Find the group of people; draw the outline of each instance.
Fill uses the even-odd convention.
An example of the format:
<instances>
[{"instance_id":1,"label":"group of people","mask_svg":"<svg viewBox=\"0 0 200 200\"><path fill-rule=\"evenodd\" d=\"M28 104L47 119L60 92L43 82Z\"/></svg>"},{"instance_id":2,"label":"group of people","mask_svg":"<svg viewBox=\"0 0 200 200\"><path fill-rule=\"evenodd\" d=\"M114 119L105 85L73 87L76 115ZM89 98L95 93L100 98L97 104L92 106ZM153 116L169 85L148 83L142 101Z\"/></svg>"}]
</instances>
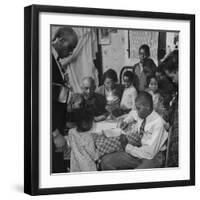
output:
<instances>
[{"instance_id":1,"label":"group of people","mask_svg":"<svg viewBox=\"0 0 200 200\"><path fill-rule=\"evenodd\" d=\"M52 129L53 145L52 151L53 159L53 172L61 172L65 171L67 167L63 160L62 153L59 157L57 152L62 152L62 149L66 148L70 149L70 171L116 170L121 169L150 168L161 167L163 163L166 147L165 143L167 139L169 128L171 129L171 140L168 164L169 167L178 167L178 52L174 51L157 67L150 57L150 50L148 45L142 45L139 49L139 57L140 61L131 70L123 72L123 84L119 84L117 73L114 69L109 69L103 74L102 81L103 84L97 87L93 78L89 76L82 79L81 84L82 93L72 93L70 96L66 86L66 81L62 76L62 67L59 63L59 58L66 57L75 48L78 39L74 31L69 28L60 28L54 38L52 46L53 87L53 125ZM107 120L114 120L121 116L125 116L120 122L119 126L121 130L126 130L129 125L135 130L131 132L133 138L137 138L138 145L133 144L124 133L118 137L119 150L111 151L104 154L100 154L97 141L93 135L93 127L95 123ZM67 137L63 136L67 133Z\"/></svg>"}]
</instances>

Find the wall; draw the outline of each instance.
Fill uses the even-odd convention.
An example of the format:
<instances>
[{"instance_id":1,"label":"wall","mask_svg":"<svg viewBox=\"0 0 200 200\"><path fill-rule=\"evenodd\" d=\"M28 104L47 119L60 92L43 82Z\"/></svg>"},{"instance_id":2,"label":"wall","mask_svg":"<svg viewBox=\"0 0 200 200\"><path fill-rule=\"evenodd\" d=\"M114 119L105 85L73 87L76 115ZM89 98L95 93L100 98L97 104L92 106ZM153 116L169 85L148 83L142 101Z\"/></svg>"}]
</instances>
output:
<instances>
[{"instance_id":1,"label":"wall","mask_svg":"<svg viewBox=\"0 0 200 200\"><path fill-rule=\"evenodd\" d=\"M147 0L134 1L130 0L116 1L100 0L102 1L88 0L81 1L79 0L31 0L6 0L1 3L0 21L3 28L0 32L1 44L0 54L1 58L0 89L1 93L0 104L0 128L1 132L0 156L1 160L0 169L0 199L5 200L29 200L34 199L41 200L50 199L77 200L90 200L125 199L130 200L134 199L139 200L159 199L160 200L179 199L183 200L190 199L199 199L200 191L200 147L199 143L200 139L200 123L197 122L200 120L200 80L198 77L200 73L200 61L196 58L196 81L196 103L196 142L196 186L188 187L162 188L158 189L134 190L107 192L90 193L80 194L56 195L33 197L23 194L23 124L25 123L23 117L23 76L24 72L23 67L23 7L33 3L38 4L46 4L72 6L94 7L120 9L141 10L164 12L185 13L196 13L197 20L196 27L196 43L200 45L200 22L199 24L200 16L199 0L181 1L169 0L165 2L158 0L151 1ZM196 45L196 55L200 55L200 46Z\"/></svg>"},{"instance_id":2,"label":"wall","mask_svg":"<svg viewBox=\"0 0 200 200\"><path fill-rule=\"evenodd\" d=\"M110 32L108 39L106 44L101 44L101 39L100 42L102 49L102 56L103 72L104 72L110 68L115 69L119 76L121 69L125 66L132 66L139 61L138 50L139 52L139 47L144 44L148 44L150 48L151 56L151 57L157 65L158 64L157 55L158 46L159 40L159 33L158 31L136 30L130 30L129 32L129 36L128 35L128 30L125 30L119 29L115 32ZM172 51L175 47L174 42L174 38L176 34L175 32L166 32L166 37L164 42L161 42L166 44L164 48L168 51ZM128 42L131 45L129 46L128 47Z\"/></svg>"},{"instance_id":3,"label":"wall","mask_svg":"<svg viewBox=\"0 0 200 200\"><path fill-rule=\"evenodd\" d=\"M102 54L103 72L104 72L110 68L114 69L119 73L121 69L125 64L125 35L126 37L125 32L124 30L118 30L117 33L111 33L110 44L106 45L101 45L102 47Z\"/></svg>"}]
</instances>

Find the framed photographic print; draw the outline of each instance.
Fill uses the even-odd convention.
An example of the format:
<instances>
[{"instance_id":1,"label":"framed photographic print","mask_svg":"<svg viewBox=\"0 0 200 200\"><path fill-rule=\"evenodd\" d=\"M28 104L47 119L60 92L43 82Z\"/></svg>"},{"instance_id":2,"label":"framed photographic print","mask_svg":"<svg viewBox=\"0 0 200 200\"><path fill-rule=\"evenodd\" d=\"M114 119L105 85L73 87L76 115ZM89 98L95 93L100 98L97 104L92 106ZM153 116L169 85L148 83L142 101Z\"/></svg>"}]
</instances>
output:
<instances>
[{"instance_id":1,"label":"framed photographic print","mask_svg":"<svg viewBox=\"0 0 200 200\"><path fill-rule=\"evenodd\" d=\"M24 192L33 195L118 190L195 185L195 16L191 14L181 14L88 8L32 5L25 8L24 29L25 41L24 46L25 80L24 78L25 96L24 139Z\"/></svg>"}]
</instances>

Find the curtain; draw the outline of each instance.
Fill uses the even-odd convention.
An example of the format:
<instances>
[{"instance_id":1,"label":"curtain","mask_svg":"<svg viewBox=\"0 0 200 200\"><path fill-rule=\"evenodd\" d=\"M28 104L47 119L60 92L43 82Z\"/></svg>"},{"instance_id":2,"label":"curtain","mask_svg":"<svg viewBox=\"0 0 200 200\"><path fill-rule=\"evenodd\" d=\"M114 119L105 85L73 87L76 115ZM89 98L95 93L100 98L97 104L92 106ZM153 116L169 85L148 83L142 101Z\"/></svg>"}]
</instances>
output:
<instances>
[{"instance_id":1,"label":"curtain","mask_svg":"<svg viewBox=\"0 0 200 200\"><path fill-rule=\"evenodd\" d=\"M98 85L98 75L97 70L93 62L93 61L96 57L96 53L98 49L97 44L97 42L96 29L88 28L73 28L76 33L77 33L78 37L78 43L76 47L73 52L73 54L68 57L61 60L61 65L66 69L66 73L68 77L69 81L69 83L74 93L75 92L81 92L81 90L80 86L82 78L86 76L90 76L94 78L97 85Z\"/></svg>"}]
</instances>

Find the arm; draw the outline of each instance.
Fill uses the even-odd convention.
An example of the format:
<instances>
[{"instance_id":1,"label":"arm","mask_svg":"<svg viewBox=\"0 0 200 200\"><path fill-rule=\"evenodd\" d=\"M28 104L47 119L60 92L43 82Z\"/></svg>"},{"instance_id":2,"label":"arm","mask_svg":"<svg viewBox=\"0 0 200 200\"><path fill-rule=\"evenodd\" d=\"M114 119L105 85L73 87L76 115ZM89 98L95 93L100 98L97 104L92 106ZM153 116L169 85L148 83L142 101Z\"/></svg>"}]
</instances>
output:
<instances>
[{"instance_id":1,"label":"arm","mask_svg":"<svg viewBox=\"0 0 200 200\"><path fill-rule=\"evenodd\" d=\"M135 104L135 100L137 96L137 90L135 88L132 92L132 99L131 97L132 101L132 103L131 103L133 111L134 110L136 110Z\"/></svg>"},{"instance_id":2,"label":"arm","mask_svg":"<svg viewBox=\"0 0 200 200\"><path fill-rule=\"evenodd\" d=\"M123 121L126 123L131 123L134 119L135 121L137 117L135 116L137 116L137 112L135 110L131 110Z\"/></svg>"},{"instance_id":3,"label":"arm","mask_svg":"<svg viewBox=\"0 0 200 200\"><path fill-rule=\"evenodd\" d=\"M104 96L102 94L96 93L96 115L94 119L96 122L105 120L107 117L109 113L107 112L105 108L106 106L106 100Z\"/></svg>"},{"instance_id":4,"label":"arm","mask_svg":"<svg viewBox=\"0 0 200 200\"><path fill-rule=\"evenodd\" d=\"M150 137L144 142L143 142L141 147L137 147L130 145L132 144L127 144L126 149L125 147L126 152L132 155L133 156L143 159L152 159L159 151L165 140L163 139L163 138L165 131L163 124L158 122L154 125L154 131ZM166 135L166 137L165 139L168 137Z\"/></svg>"},{"instance_id":5,"label":"arm","mask_svg":"<svg viewBox=\"0 0 200 200\"><path fill-rule=\"evenodd\" d=\"M56 130L52 132L53 140L54 143L57 149L61 149L66 145L66 141L63 135L61 135L59 130L57 128Z\"/></svg>"}]
</instances>

